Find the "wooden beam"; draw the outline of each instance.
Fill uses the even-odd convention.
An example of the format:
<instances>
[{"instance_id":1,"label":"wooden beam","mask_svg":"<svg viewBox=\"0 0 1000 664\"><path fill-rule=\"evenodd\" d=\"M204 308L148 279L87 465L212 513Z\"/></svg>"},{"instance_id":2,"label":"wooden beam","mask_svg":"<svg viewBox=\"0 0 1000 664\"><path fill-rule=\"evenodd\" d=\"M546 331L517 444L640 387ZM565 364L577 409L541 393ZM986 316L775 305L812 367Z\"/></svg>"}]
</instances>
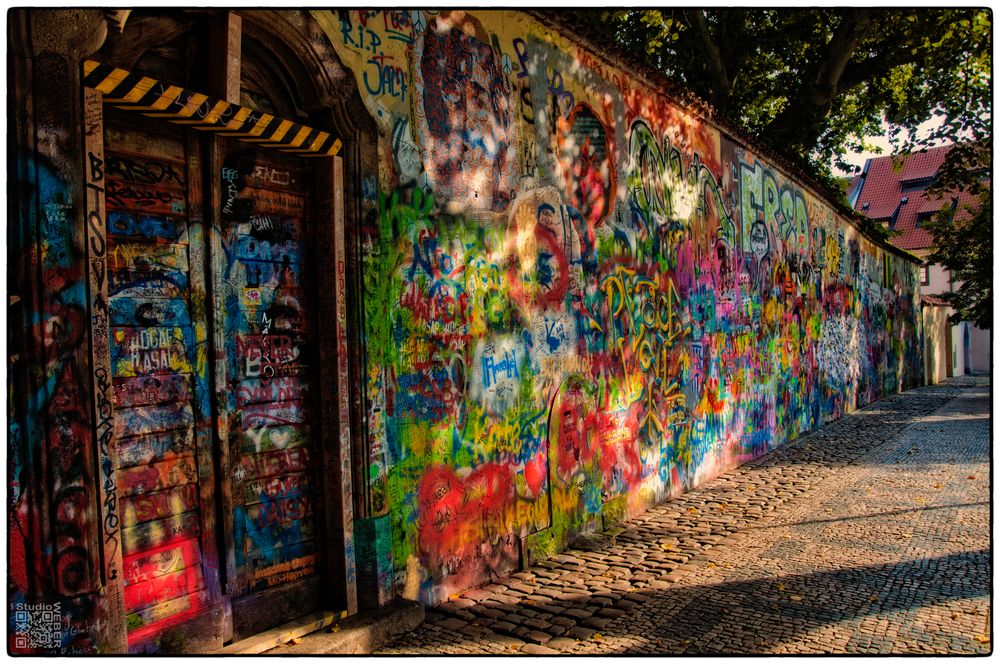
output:
<instances>
[{"instance_id":1,"label":"wooden beam","mask_svg":"<svg viewBox=\"0 0 1000 664\"><path fill-rule=\"evenodd\" d=\"M208 315L205 307L192 307L191 316L195 339L196 365L205 369L192 373L194 395L195 439L198 478L201 527L202 569L206 588L213 604L221 603L222 591L220 583L220 558L216 518L217 497L214 457L213 413L211 406L212 386L208 369L210 353ZM201 141L193 132L187 132L185 138L188 176L187 181L188 238L190 292L189 302L207 302L207 290L205 269L208 250L204 218L205 191L203 185L205 164L202 158Z\"/></svg>"},{"instance_id":2,"label":"wooden beam","mask_svg":"<svg viewBox=\"0 0 1000 664\"><path fill-rule=\"evenodd\" d=\"M338 445L340 472L341 512L344 545L345 585L345 596L348 615L352 615L358 612L353 526L352 476L350 413L350 391L346 301L347 301L346 272L344 176L343 158L334 156L333 161L335 282L338 407Z\"/></svg>"},{"instance_id":3,"label":"wooden beam","mask_svg":"<svg viewBox=\"0 0 1000 664\"><path fill-rule=\"evenodd\" d=\"M209 77L210 92L220 98L233 104L239 104L240 97L241 63L241 43L242 31L241 18L235 11L228 11L213 21L210 30L210 40L213 52Z\"/></svg>"},{"instance_id":4,"label":"wooden beam","mask_svg":"<svg viewBox=\"0 0 1000 664\"><path fill-rule=\"evenodd\" d=\"M316 184L317 194L315 236L317 250L319 290L319 312L321 386L321 408L323 435L323 485L328 552L326 567L331 594L347 608L349 616L357 612L357 599L353 523L352 476L349 416L349 390L347 365L346 306L343 173L341 159L335 158L319 161L316 165Z\"/></svg>"},{"instance_id":5,"label":"wooden beam","mask_svg":"<svg viewBox=\"0 0 1000 664\"><path fill-rule=\"evenodd\" d=\"M222 165L223 141L213 139L210 143L207 168L209 186L205 200L206 204L212 211L211 218L214 223L207 224L206 235L206 244L209 253L212 299L209 324L213 334L214 357L210 358L213 365L215 400L215 432L218 443L218 473L220 493L217 499L221 509L221 520L225 577L224 593L230 595L238 590L233 519L232 473L235 469L232 465L240 463L239 436L231 436L232 413L229 408L229 383L224 316L226 310L224 277L226 260L220 216L223 206L220 174Z\"/></svg>"},{"instance_id":6,"label":"wooden beam","mask_svg":"<svg viewBox=\"0 0 1000 664\"><path fill-rule=\"evenodd\" d=\"M345 617L330 611L318 611L304 617L231 644L209 654L214 655L250 655L259 654L331 625L337 617Z\"/></svg>"},{"instance_id":7,"label":"wooden beam","mask_svg":"<svg viewBox=\"0 0 1000 664\"><path fill-rule=\"evenodd\" d=\"M93 60L86 60L84 64L84 84L104 94L104 101L124 110L142 113L148 117L165 119L173 123L192 127L199 130L217 132L224 136L238 137L245 141L297 155L319 159L337 155L342 146L341 140L330 134L293 121L258 112L229 101L164 83L150 77L105 65ZM227 80L225 84L229 87L233 81Z\"/></svg>"},{"instance_id":8,"label":"wooden beam","mask_svg":"<svg viewBox=\"0 0 1000 664\"><path fill-rule=\"evenodd\" d=\"M84 87L84 132L86 195L87 271L88 275L91 343L91 373L97 446L98 480L102 542L102 581L104 585L105 627L101 632L102 643L98 650L108 653L122 654L127 652L127 633L124 600L124 578L122 558L121 519L118 502L117 458L112 447L114 432L112 374L111 370L107 264L106 214L104 193L105 165L104 159L102 94L92 89Z\"/></svg>"}]
</instances>

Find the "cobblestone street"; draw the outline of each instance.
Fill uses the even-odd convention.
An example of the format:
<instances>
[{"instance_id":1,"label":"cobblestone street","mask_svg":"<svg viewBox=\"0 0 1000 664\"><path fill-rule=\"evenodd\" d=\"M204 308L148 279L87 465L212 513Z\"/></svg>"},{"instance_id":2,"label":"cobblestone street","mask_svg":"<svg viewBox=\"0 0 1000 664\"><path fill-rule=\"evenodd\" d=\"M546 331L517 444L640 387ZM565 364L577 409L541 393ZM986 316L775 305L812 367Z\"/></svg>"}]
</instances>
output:
<instances>
[{"instance_id":1,"label":"cobblestone street","mask_svg":"<svg viewBox=\"0 0 1000 664\"><path fill-rule=\"evenodd\" d=\"M963 377L882 400L606 532L577 541L570 549L511 577L471 590L428 612L424 624L379 654L465 654L936 653L988 653L990 594L990 379Z\"/></svg>"}]
</instances>

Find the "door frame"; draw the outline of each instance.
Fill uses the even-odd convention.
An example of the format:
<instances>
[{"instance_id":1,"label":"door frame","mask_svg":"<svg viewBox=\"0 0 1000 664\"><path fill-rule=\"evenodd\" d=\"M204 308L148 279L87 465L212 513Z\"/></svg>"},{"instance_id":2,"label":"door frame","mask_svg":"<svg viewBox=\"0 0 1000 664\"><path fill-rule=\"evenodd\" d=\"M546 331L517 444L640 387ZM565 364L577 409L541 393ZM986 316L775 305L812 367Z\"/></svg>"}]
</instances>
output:
<instances>
[{"instance_id":1,"label":"door frame","mask_svg":"<svg viewBox=\"0 0 1000 664\"><path fill-rule=\"evenodd\" d=\"M351 340L358 330L356 308L349 306L347 300L357 301L350 288L357 283L357 247L348 252L347 242L356 242L356 232L346 230L346 199L358 200L345 189L344 157L329 154L316 157L316 173L331 181L329 200L315 200L317 231L322 229L321 219L332 220L326 224L334 269L321 271L318 276L333 288L319 290L328 295L319 308L334 314L320 329L320 359L325 385L333 392L324 437L320 444L323 454L326 545L343 554L328 556L330 568L327 578L340 580L336 594L341 596L348 614L357 613L357 592L353 540L354 503L353 476L358 459L358 429L351 429L352 416L357 419L363 395L350 387L350 374L358 375L358 348ZM120 87L107 81L84 83L82 90L86 104L84 133L88 141L84 164L87 181L88 278L91 286L90 295L92 339L102 339L108 329L103 185L88 160L90 154L98 155L103 145L103 104L124 105ZM107 651L123 653L127 648L120 546L120 521L116 513L102 515L102 577L105 592ZM99 441L110 420L110 349L99 341L93 348L91 378L95 396L95 420ZM117 505L117 471L105 444L98 451L99 499L102 505ZM221 422L216 428L217 448L213 465L205 469L214 487L228 471L228 432ZM201 152L205 143L189 130L190 144L197 145L199 155L208 154L206 173L214 172L219 160L219 141L209 138L206 152ZM223 640L231 641L232 617L222 580L216 572L214 584L206 581L226 612L228 628ZM222 249L213 212L206 219L205 248L211 255ZM205 188L205 208L214 207L219 199L217 185ZM115 69L116 80L128 82L129 70ZM184 90L176 98L191 104L194 93ZM84 67L84 80L95 70L89 60ZM133 101L129 110L148 113L149 108L136 107ZM202 533L202 540L218 537L220 533ZM209 306L209 325L218 330ZM335 546L334 534L338 534L343 546ZM350 161L357 165L357 150ZM217 566L217 572L224 572L225 564ZM216 500L216 510L226 507ZM187 116L186 124L198 124ZM217 436L221 428L227 439ZM226 69L229 76L234 72L231 66ZM213 103L227 100L208 98ZM323 331L333 332L324 338ZM185 104L174 101L174 107Z\"/></svg>"},{"instance_id":2,"label":"door frame","mask_svg":"<svg viewBox=\"0 0 1000 664\"><path fill-rule=\"evenodd\" d=\"M315 576L255 592L236 587L236 542L233 517L232 477L240 457L239 442L232 439L236 428L230 425L230 412L220 407L230 388L223 317L225 310L222 291L218 286L226 255L222 245L222 225L212 222L207 239L214 295L210 323L214 336L213 382L215 387L219 498L218 505L225 558L224 595L235 641L268 628L266 615L274 612L274 606L285 607L284 615L295 618L296 604L284 595L299 595L305 602L311 596L342 598L342 605L318 608L344 610L350 615L357 612L356 574L354 570L351 453L350 392L348 353L345 226L343 164L340 156L312 158L313 192L309 238L316 243L312 253L312 271L307 276L317 279L313 330L318 351L313 354L319 366L312 374L319 390L315 402L321 436L314 443L319 463L323 520L318 522L317 545L335 553L322 556L323 570L317 569L323 585L314 588ZM210 138L207 173L212 174L206 199L212 221L219 222L223 200L221 179L213 176L221 171L228 145L234 145L238 139ZM332 262L334 269L320 269ZM257 619L253 614L257 611L264 615Z\"/></svg>"},{"instance_id":3,"label":"door frame","mask_svg":"<svg viewBox=\"0 0 1000 664\"><path fill-rule=\"evenodd\" d=\"M97 455L98 498L101 509L101 579L105 593L106 627L102 635L107 651L115 653L129 652L128 618L124 602L125 573L122 530L125 524L120 504L118 457L114 450L114 407L110 336L111 329L107 248L107 220L104 184L105 168L105 97L100 90L84 86L84 139L87 210L87 235L91 361L90 374L95 396L94 405L98 444ZM163 626L163 631L196 622L198 627L185 629L193 644L210 644L225 638L226 621L219 578L219 554L216 535L216 505L213 498L216 482L211 414L195 405L194 435L198 480L199 544L201 551L201 568L207 605L204 612ZM200 172L190 178L185 191L189 204L186 214L190 252L204 234L204 224ZM181 139L185 149L188 173L197 169L201 144L197 137L185 130ZM205 266L190 259L189 278L190 296L205 296ZM192 318L192 329L203 329L209 321ZM142 648L153 636L141 638L136 646ZM195 390L196 376L192 376L191 390Z\"/></svg>"}]
</instances>

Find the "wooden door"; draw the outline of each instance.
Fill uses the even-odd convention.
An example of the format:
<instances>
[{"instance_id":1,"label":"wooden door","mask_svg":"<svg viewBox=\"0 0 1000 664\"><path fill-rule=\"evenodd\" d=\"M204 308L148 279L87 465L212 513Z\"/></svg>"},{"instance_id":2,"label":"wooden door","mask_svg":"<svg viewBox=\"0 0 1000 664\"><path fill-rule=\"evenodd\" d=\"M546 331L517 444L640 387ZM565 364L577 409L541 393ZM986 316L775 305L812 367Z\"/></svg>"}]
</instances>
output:
<instances>
[{"instance_id":1,"label":"wooden door","mask_svg":"<svg viewBox=\"0 0 1000 664\"><path fill-rule=\"evenodd\" d=\"M307 160L256 148L240 141L220 141L218 207L220 251L213 261L217 329L225 366L219 368L219 409L225 423L229 471L224 483L230 555L227 590L232 597L234 639L249 635L313 610L319 604L323 555L320 480L321 435L317 408L316 267L313 246L313 172Z\"/></svg>"},{"instance_id":2,"label":"wooden door","mask_svg":"<svg viewBox=\"0 0 1000 664\"><path fill-rule=\"evenodd\" d=\"M166 651L221 646L222 636L217 550L214 540L214 500L208 340L205 308L204 239L202 230L200 172L196 141L180 128L109 110L104 125L105 175L111 370L113 385L113 451L117 477L124 578L124 598L129 651Z\"/></svg>"}]
</instances>

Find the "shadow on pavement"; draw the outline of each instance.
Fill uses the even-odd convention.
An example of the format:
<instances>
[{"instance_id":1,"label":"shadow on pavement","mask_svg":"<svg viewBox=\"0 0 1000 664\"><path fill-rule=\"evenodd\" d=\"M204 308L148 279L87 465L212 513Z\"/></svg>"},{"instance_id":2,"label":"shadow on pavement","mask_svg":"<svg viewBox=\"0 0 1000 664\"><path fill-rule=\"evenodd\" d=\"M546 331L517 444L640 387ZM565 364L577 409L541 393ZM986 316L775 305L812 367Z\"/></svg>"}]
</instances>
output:
<instances>
[{"instance_id":1,"label":"shadow on pavement","mask_svg":"<svg viewBox=\"0 0 1000 664\"><path fill-rule=\"evenodd\" d=\"M861 461L860 457L893 441L901 434L938 434L946 436L958 433L975 422L989 427L990 413L990 385L941 384L917 389L884 399L779 446L765 455L744 465L749 470L758 470L778 466L788 467L811 464L839 466L848 463L883 463L870 460ZM936 454L932 456L924 455L906 459L908 466L946 462L947 455ZM937 417L934 412L948 403L957 410ZM980 457L974 458L971 462L987 462L989 457L989 448L985 446Z\"/></svg>"},{"instance_id":2,"label":"shadow on pavement","mask_svg":"<svg viewBox=\"0 0 1000 664\"><path fill-rule=\"evenodd\" d=\"M989 505L989 502L981 501L972 503L963 503L921 507L887 511L855 516L842 516L834 518L809 520L793 522L784 522L759 526L748 525L741 529L746 531L755 530L763 530L775 528L782 528L816 524L832 523L855 520L880 519L887 516L895 516L904 514L936 510L969 508Z\"/></svg>"},{"instance_id":3,"label":"shadow on pavement","mask_svg":"<svg viewBox=\"0 0 1000 664\"><path fill-rule=\"evenodd\" d=\"M807 631L874 615L892 615L957 600L989 597L990 550L979 550L889 564L876 564L776 577L739 579L704 585L675 584L650 596L648 602L600 630L605 641L621 636L643 637L658 652L666 654L733 653L761 652L779 643L788 643ZM484 600L468 610L473 613L485 609L504 614L498 621L521 624L530 620L548 622L551 618L589 603L549 599L515 602ZM479 633L449 629L436 632L433 647L488 641L492 635L481 627ZM601 654L624 654L633 648L601 649ZM609 597L608 592L589 594L588 602ZM527 610L539 615L518 619L518 613ZM501 628L494 633L510 632Z\"/></svg>"},{"instance_id":4,"label":"shadow on pavement","mask_svg":"<svg viewBox=\"0 0 1000 664\"><path fill-rule=\"evenodd\" d=\"M704 639L719 626L726 632L744 632L743 651L753 651L755 642L780 640L786 642L811 629L873 615L895 613L933 606L956 600L989 597L990 550L983 549L935 557L887 564L861 566L772 578L739 580L704 586L678 587L665 592L683 595L677 601L684 609L647 636L691 642L687 652L726 652L726 638L715 644Z\"/></svg>"}]
</instances>

